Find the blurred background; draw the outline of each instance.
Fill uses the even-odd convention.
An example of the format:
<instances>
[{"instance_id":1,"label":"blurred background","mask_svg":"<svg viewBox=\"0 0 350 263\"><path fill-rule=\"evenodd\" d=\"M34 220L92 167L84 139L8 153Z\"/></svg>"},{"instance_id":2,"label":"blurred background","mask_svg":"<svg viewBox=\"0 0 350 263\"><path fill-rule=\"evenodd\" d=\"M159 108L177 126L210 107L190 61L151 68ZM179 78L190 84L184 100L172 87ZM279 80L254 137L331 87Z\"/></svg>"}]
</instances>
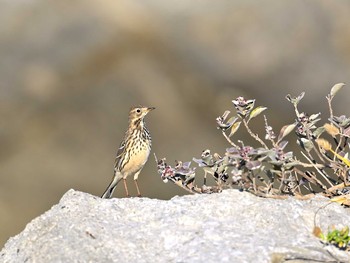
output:
<instances>
[{"instance_id":1,"label":"blurred background","mask_svg":"<svg viewBox=\"0 0 350 263\"><path fill-rule=\"evenodd\" d=\"M71 188L100 196L112 178L115 153L127 127L128 110L131 106L139 104L158 108L147 116L146 120L153 138L153 150L159 158L164 157L173 165L175 159L187 161L200 156L202 150L208 148L221 154L228 145L216 127L215 118L228 109L234 112L231 100L239 96L257 99L256 105L268 106L267 117L277 134L282 125L294 122L293 108L284 98L289 93L295 96L305 90L306 95L300 106L308 113L322 112L324 123L328 117L326 95L334 84L340 82L350 83L350 1L335 1L271 0L266 2L245 0L217 1L208 0L196 1L179 0L175 1L151 0L142 1L86 0L68 1L26 0L1 0L0 5L0 240L1 247L7 239L23 230L26 224L58 202L62 195ZM144 197L166 199L186 193L174 185L163 183L158 176L152 155L138 181ZM350 87L345 87L335 99L335 115L348 114ZM260 116L252 127L261 130L264 122ZM117 187L115 196L124 197L124 190L122 184ZM135 195L134 184L129 180L130 193ZM243 133L238 133L235 139L242 139Z\"/></svg>"}]
</instances>

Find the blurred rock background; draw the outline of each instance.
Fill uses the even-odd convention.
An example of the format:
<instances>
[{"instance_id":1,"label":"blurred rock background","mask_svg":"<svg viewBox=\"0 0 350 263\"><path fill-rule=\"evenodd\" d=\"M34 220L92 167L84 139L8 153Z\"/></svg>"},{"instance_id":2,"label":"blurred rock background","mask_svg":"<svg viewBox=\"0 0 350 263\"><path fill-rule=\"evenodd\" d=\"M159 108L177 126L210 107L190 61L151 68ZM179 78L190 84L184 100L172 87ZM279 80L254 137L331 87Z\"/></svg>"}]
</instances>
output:
<instances>
[{"instance_id":1,"label":"blurred rock background","mask_svg":"<svg viewBox=\"0 0 350 263\"><path fill-rule=\"evenodd\" d=\"M70 187L99 196L111 180L115 153L127 126L127 114L131 105L139 104L157 107L156 111L147 116L147 123L153 138L153 152L173 163L174 159L190 160L206 148L222 153L227 144L216 127L215 118L228 109L234 111L230 101L240 95L257 99L256 105L268 106L267 116L277 132L282 125L294 122L293 108L284 98L287 93L294 95L307 91L301 106L309 113L323 112L324 123L328 117L325 96L334 84L340 82L350 83L350 4L347 0L331 1L287 1L271 0L266 2L247 0L221 1L150 0L142 1L87 1L1 0L0 5L0 244L21 231L30 220L50 208ZM165 184L160 180L152 157L140 177L140 186L144 197L167 199L184 192L173 185ZM335 115L349 114L348 103L350 88L346 86L336 98ZM124 189L119 185L116 196L124 196ZM263 125L261 117L254 127ZM130 189L135 193L130 180Z\"/></svg>"}]
</instances>

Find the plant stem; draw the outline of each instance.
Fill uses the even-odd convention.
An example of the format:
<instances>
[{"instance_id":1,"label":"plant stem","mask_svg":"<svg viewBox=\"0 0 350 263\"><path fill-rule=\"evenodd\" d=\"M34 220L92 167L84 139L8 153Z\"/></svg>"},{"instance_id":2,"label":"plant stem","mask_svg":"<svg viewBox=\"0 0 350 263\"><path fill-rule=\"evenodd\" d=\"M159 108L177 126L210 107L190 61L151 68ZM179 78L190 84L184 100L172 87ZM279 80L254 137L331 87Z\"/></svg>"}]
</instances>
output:
<instances>
[{"instance_id":1,"label":"plant stem","mask_svg":"<svg viewBox=\"0 0 350 263\"><path fill-rule=\"evenodd\" d=\"M229 143L230 144L234 147L238 149L239 148L235 143L231 141L229 137L226 135L225 131L222 130L222 133L225 138Z\"/></svg>"},{"instance_id":2,"label":"plant stem","mask_svg":"<svg viewBox=\"0 0 350 263\"><path fill-rule=\"evenodd\" d=\"M244 118L243 120L243 123L246 128L248 133L256 140L266 149L268 149L267 145L260 139L258 135L253 133L249 127L247 122Z\"/></svg>"}]
</instances>

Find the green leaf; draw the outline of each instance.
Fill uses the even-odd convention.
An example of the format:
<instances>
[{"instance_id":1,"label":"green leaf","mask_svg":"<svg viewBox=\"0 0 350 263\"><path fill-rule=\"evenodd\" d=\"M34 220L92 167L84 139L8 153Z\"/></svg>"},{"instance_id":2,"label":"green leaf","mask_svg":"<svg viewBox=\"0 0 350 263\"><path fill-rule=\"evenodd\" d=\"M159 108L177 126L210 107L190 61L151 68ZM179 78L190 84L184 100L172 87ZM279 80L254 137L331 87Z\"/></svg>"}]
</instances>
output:
<instances>
[{"instance_id":1,"label":"green leaf","mask_svg":"<svg viewBox=\"0 0 350 263\"><path fill-rule=\"evenodd\" d=\"M328 242L332 241L336 238L337 234L337 230L334 230L330 232L327 234L327 240Z\"/></svg>"},{"instance_id":2,"label":"green leaf","mask_svg":"<svg viewBox=\"0 0 350 263\"><path fill-rule=\"evenodd\" d=\"M323 240L326 240L326 238L324 234L322 233L321 232L319 237Z\"/></svg>"},{"instance_id":3,"label":"green leaf","mask_svg":"<svg viewBox=\"0 0 350 263\"><path fill-rule=\"evenodd\" d=\"M240 121L235 123L234 123L231 128L231 133L230 131L229 137L230 137L236 133L240 126L241 122Z\"/></svg>"},{"instance_id":4,"label":"green leaf","mask_svg":"<svg viewBox=\"0 0 350 263\"><path fill-rule=\"evenodd\" d=\"M237 118L234 116L230 118L227 122L229 124L231 124L235 122Z\"/></svg>"},{"instance_id":5,"label":"green leaf","mask_svg":"<svg viewBox=\"0 0 350 263\"><path fill-rule=\"evenodd\" d=\"M349 227L347 226L343 228L340 232L341 236L346 237L348 236L349 232Z\"/></svg>"},{"instance_id":6,"label":"green leaf","mask_svg":"<svg viewBox=\"0 0 350 263\"><path fill-rule=\"evenodd\" d=\"M306 92L302 92L299 96L295 97L292 97L289 93L286 97L286 99L292 103L292 104L296 106L301 100L304 97L305 93Z\"/></svg>"},{"instance_id":7,"label":"green leaf","mask_svg":"<svg viewBox=\"0 0 350 263\"><path fill-rule=\"evenodd\" d=\"M293 131L296 126L296 123L292 124L283 126L279 134L278 138L278 142L279 142L292 131Z\"/></svg>"},{"instance_id":8,"label":"green leaf","mask_svg":"<svg viewBox=\"0 0 350 263\"><path fill-rule=\"evenodd\" d=\"M300 164L300 162L292 162L284 164L284 166L283 167L287 170L289 170Z\"/></svg>"},{"instance_id":9,"label":"green leaf","mask_svg":"<svg viewBox=\"0 0 350 263\"><path fill-rule=\"evenodd\" d=\"M317 121L321 119L318 119L317 118L321 115L321 113L316 113L318 114L312 114L309 118L310 121L316 121L316 119L317 119Z\"/></svg>"},{"instance_id":10,"label":"green leaf","mask_svg":"<svg viewBox=\"0 0 350 263\"><path fill-rule=\"evenodd\" d=\"M268 108L266 107L260 106L251 111L248 121L248 122L252 119L256 117Z\"/></svg>"},{"instance_id":11,"label":"green leaf","mask_svg":"<svg viewBox=\"0 0 350 263\"><path fill-rule=\"evenodd\" d=\"M300 138L297 142L302 148L308 152L310 152L314 147L314 145L312 141L305 138Z\"/></svg>"},{"instance_id":12,"label":"green leaf","mask_svg":"<svg viewBox=\"0 0 350 263\"><path fill-rule=\"evenodd\" d=\"M313 134L317 139L325 130L325 128L322 126L318 128L313 132Z\"/></svg>"},{"instance_id":13,"label":"green leaf","mask_svg":"<svg viewBox=\"0 0 350 263\"><path fill-rule=\"evenodd\" d=\"M336 84L331 88L330 97L333 98L338 91L344 86L346 85L343 83L339 83L337 84Z\"/></svg>"}]
</instances>

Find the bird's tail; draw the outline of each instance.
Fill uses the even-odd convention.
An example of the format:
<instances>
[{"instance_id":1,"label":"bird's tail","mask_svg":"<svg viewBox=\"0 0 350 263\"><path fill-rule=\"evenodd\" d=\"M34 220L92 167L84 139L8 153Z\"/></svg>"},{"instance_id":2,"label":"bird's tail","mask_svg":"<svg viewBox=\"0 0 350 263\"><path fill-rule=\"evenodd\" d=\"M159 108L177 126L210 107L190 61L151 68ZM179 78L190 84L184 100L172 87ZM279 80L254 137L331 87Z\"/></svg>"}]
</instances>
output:
<instances>
[{"instance_id":1,"label":"bird's tail","mask_svg":"<svg viewBox=\"0 0 350 263\"><path fill-rule=\"evenodd\" d=\"M117 185L123 177L120 174L116 173L115 174L112 181L111 182L108 186L104 193L102 194L101 198L107 199L111 198L114 191Z\"/></svg>"}]
</instances>

